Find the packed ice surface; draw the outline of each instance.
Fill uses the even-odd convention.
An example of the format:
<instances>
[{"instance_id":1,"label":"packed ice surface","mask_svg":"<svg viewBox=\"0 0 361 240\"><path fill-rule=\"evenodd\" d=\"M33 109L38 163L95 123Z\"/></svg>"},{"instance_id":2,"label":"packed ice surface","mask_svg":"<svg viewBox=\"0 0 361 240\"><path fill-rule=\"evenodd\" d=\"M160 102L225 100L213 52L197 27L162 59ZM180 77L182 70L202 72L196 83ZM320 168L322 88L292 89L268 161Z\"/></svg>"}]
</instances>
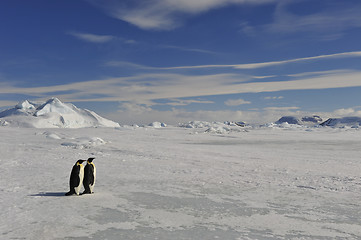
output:
<instances>
[{"instance_id":1,"label":"packed ice surface","mask_svg":"<svg viewBox=\"0 0 361 240\"><path fill-rule=\"evenodd\" d=\"M361 164L360 155L361 133L359 129L275 127L249 128L245 131L232 131L217 133L206 131L210 126L200 128L165 127L161 128L137 127L62 129L45 129L0 127L0 239L172 239L361 239ZM92 195L64 197L68 189L70 171L76 160L95 156L94 164L97 168L97 181Z\"/></svg>"}]
</instances>

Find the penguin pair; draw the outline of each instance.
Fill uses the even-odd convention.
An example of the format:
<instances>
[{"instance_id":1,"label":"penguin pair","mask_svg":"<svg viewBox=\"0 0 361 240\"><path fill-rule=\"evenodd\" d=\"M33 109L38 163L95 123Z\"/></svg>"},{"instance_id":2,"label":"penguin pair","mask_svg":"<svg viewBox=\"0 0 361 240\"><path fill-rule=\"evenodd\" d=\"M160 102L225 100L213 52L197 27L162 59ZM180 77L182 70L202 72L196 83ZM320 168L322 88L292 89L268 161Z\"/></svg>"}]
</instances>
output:
<instances>
[{"instance_id":1,"label":"penguin pair","mask_svg":"<svg viewBox=\"0 0 361 240\"><path fill-rule=\"evenodd\" d=\"M89 194L93 193L93 189L95 184L96 176L96 169L94 163L92 162L94 158L88 158L88 160L78 160L76 163L73 167L71 172L69 184L70 184L70 191L65 194L66 196L75 195L73 194L79 195L80 193L81 185L83 185L85 190L82 194ZM81 164L86 161L87 161L87 165L85 167Z\"/></svg>"}]
</instances>

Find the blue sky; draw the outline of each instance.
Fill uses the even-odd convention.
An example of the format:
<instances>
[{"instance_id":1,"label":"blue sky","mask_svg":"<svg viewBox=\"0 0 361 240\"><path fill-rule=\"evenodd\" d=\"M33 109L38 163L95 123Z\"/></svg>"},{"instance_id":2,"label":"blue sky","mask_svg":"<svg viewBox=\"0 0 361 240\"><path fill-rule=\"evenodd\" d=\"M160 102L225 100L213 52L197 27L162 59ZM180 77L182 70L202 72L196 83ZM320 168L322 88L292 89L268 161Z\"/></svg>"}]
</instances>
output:
<instances>
[{"instance_id":1,"label":"blue sky","mask_svg":"<svg viewBox=\"0 0 361 240\"><path fill-rule=\"evenodd\" d=\"M148 123L154 121L173 123L195 120L222 121L271 122L285 115L301 116L315 114L325 117L361 116L361 2L357 0L190 0L46 0L10 0L0 2L0 109L6 109L25 99L36 101L57 97L65 102L71 102L80 107L89 109L121 123Z\"/></svg>"}]
</instances>

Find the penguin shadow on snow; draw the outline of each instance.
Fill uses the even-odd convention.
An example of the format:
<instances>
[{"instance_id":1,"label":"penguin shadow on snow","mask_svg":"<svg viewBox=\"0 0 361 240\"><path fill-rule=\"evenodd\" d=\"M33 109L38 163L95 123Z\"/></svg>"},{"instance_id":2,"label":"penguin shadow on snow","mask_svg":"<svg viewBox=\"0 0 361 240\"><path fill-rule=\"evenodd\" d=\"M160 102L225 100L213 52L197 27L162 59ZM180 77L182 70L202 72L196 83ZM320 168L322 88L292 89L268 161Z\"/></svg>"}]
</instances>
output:
<instances>
[{"instance_id":1,"label":"penguin shadow on snow","mask_svg":"<svg viewBox=\"0 0 361 240\"><path fill-rule=\"evenodd\" d=\"M37 194L33 194L29 196L38 197L61 197L65 196L65 193L67 192L41 192Z\"/></svg>"}]
</instances>

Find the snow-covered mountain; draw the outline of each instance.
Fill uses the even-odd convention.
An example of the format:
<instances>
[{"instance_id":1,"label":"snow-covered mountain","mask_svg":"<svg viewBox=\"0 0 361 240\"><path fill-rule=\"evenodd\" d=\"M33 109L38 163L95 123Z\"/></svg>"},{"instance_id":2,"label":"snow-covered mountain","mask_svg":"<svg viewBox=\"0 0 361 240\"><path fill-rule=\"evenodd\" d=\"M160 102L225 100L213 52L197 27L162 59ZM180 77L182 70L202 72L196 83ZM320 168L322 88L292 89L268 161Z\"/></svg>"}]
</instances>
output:
<instances>
[{"instance_id":1,"label":"snow-covered mountain","mask_svg":"<svg viewBox=\"0 0 361 240\"><path fill-rule=\"evenodd\" d=\"M282 117L277 121L274 123L279 124L287 123L290 124L301 124L301 121L297 118L293 116L284 116Z\"/></svg>"},{"instance_id":2,"label":"snow-covered mountain","mask_svg":"<svg viewBox=\"0 0 361 240\"><path fill-rule=\"evenodd\" d=\"M302 117L302 119L292 116L285 116L281 117L278 121L275 122L275 124L282 124L286 123L288 124L307 125L313 125L318 124L322 122L322 118L316 115L312 116L308 116Z\"/></svg>"},{"instance_id":3,"label":"snow-covered mountain","mask_svg":"<svg viewBox=\"0 0 361 240\"><path fill-rule=\"evenodd\" d=\"M287 125L287 124L312 126L323 126L341 128L346 127L359 128L361 125L361 117L350 117L334 118L330 118L325 121L322 122L322 118L318 116L314 115L315 116L308 117L304 117L300 119L296 117L292 116L286 116L282 117L277 121L274 123L280 126Z\"/></svg>"},{"instance_id":4,"label":"snow-covered mountain","mask_svg":"<svg viewBox=\"0 0 361 240\"><path fill-rule=\"evenodd\" d=\"M26 100L18 104L13 108L0 112L0 125L6 125L20 127L50 128L72 128L95 127L119 127L119 124L110 120L104 118L89 110L77 108L77 107L70 103L64 103L56 98L52 98L43 103L36 103Z\"/></svg>"},{"instance_id":5,"label":"snow-covered mountain","mask_svg":"<svg viewBox=\"0 0 361 240\"><path fill-rule=\"evenodd\" d=\"M343 127L347 126L352 127L357 127L361 126L361 118L359 117L345 117L341 118L330 118L324 122L319 125L325 126L336 127Z\"/></svg>"}]
</instances>

